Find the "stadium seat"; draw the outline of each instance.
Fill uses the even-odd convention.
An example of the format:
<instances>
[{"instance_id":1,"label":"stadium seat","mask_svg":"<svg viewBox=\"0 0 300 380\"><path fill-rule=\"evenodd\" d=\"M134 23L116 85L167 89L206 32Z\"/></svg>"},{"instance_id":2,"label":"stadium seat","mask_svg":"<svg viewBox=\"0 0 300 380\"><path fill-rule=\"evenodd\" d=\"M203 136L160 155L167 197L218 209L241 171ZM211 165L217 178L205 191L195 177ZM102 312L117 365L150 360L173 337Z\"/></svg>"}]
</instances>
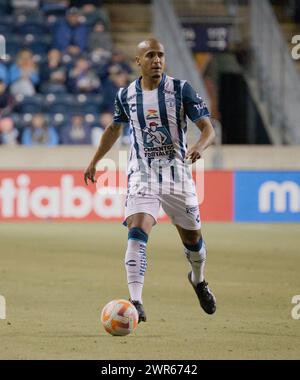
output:
<instances>
[{"instance_id":1,"label":"stadium seat","mask_svg":"<svg viewBox=\"0 0 300 380\"><path fill-rule=\"evenodd\" d=\"M28 36L27 34L23 40L23 46L28 48L35 54L41 55L45 55L49 49L51 45L52 39L50 35L45 35L41 36L29 34Z\"/></svg>"},{"instance_id":2,"label":"stadium seat","mask_svg":"<svg viewBox=\"0 0 300 380\"><path fill-rule=\"evenodd\" d=\"M68 108L66 108L66 104L57 102L59 103L53 102L51 105L46 111L50 113L51 114L62 114L72 111Z\"/></svg>"},{"instance_id":3,"label":"stadium seat","mask_svg":"<svg viewBox=\"0 0 300 380\"><path fill-rule=\"evenodd\" d=\"M52 126L58 129L70 121L73 114L83 114L86 123L93 125L97 124L99 120L99 114L103 108L104 98L103 94L69 94L68 79L61 87L57 86L57 93L55 86L46 87L49 82L46 72L44 77L43 69L47 63L47 54L53 45L52 36L58 25L65 16L67 5L53 2L38 2L40 7L30 8L22 8L23 3L19 0L21 7L14 9L10 0L0 0L0 33L6 37L6 53L9 59L3 63L8 68L15 63L20 50L24 48L31 50L34 56L34 61L38 67L41 81L36 85L37 94L31 97L25 97L17 94L12 114L18 130L22 130L30 124L34 113L40 112L44 113ZM90 29L97 20L102 20L109 31L109 17L105 10L98 8L91 13L83 11L81 22ZM103 78L107 73L107 65L110 59L110 55L92 60L87 49L84 53L88 57L94 70ZM62 54L62 65L64 66L67 79L76 58L66 52Z\"/></svg>"},{"instance_id":4,"label":"stadium seat","mask_svg":"<svg viewBox=\"0 0 300 380\"><path fill-rule=\"evenodd\" d=\"M19 131L21 131L29 125L30 125L30 120L32 119L32 115L24 114L14 113L10 116L12 116L14 122L15 128Z\"/></svg>"},{"instance_id":5,"label":"stadium seat","mask_svg":"<svg viewBox=\"0 0 300 380\"><path fill-rule=\"evenodd\" d=\"M21 115L22 114L16 113L12 113L11 116L14 122L14 124L15 128L19 130L20 129L22 128L22 123L23 119Z\"/></svg>"},{"instance_id":6,"label":"stadium seat","mask_svg":"<svg viewBox=\"0 0 300 380\"><path fill-rule=\"evenodd\" d=\"M16 99L16 104L15 109L14 107L15 112L19 112L23 114L27 114L26 113L30 114L39 112L43 112L44 97L40 94L36 94L35 96L29 97L17 96Z\"/></svg>"},{"instance_id":7,"label":"stadium seat","mask_svg":"<svg viewBox=\"0 0 300 380\"><path fill-rule=\"evenodd\" d=\"M83 105L83 107L81 107L82 113L87 114L95 114L99 112L99 106L96 104L90 103L86 103L88 104Z\"/></svg>"},{"instance_id":8,"label":"stadium seat","mask_svg":"<svg viewBox=\"0 0 300 380\"><path fill-rule=\"evenodd\" d=\"M53 114L49 113L51 114L45 114L47 120L50 126L51 126L57 129L61 129L69 119L69 115L65 116L65 115L61 113Z\"/></svg>"},{"instance_id":9,"label":"stadium seat","mask_svg":"<svg viewBox=\"0 0 300 380\"><path fill-rule=\"evenodd\" d=\"M0 21L0 33L5 36L6 36L7 33L11 33L13 29L13 26L11 17L6 17L4 18L1 14ZM1 13L1 9L0 11Z\"/></svg>"},{"instance_id":10,"label":"stadium seat","mask_svg":"<svg viewBox=\"0 0 300 380\"><path fill-rule=\"evenodd\" d=\"M25 35L20 35L12 33L13 34L5 34L6 40L6 50L8 55L15 57L19 51L23 48L27 48L31 50L35 54L41 55L45 55L49 49L51 45L52 39L50 35L44 35L42 36L29 34Z\"/></svg>"},{"instance_id":11,"label":"stadium seat","mask_svg":"<svg viewBox=\"0 0 300 380\"><path fill-rule=\"evenodd\" d=\"M100 114L98 113L93 114L91 113L87 113L89 114L84 114L84 118L86 123L92 126L94 126L98 124L98 122Z\"/></svg>"},{"instance_id":12,"label":"stadium seat","mask_svg":"<svg viewBox=\"0 0 300 380\"><path fill-rule=\"evenodd\" d=\"M28 45L24 45L27 47L35 54L41 55L46 54L49 49L49 45L47 45L43 42L42 41L38 41Z\"/></svg>"},{"instance_id":13,"label":"stadium seat","mask_svg":"<svg viewBox=\"0 0 300 380\"><path fill-rule=\"evenodd\" d=\"M50 104L48 105L59 103L66 105L64 106L72 105L76 100L74 95L72 94L48 94L46 98L46 104Z\"/></svg>"},{"instance_id":14,"label":"stadium seat","mask_svg":"<svg viewBox=\"0 0 300 380\"><path fill-rule=\"evenodd\" d=\"M44 23L44 13L39 10L31 10L29 15L25 12L22 12L22 13L15 16L14 17L14 24L31 23Z\"/></svg>"},{"instance_id":15,"label":"stadium seat","mask_svg":"<svg viewBox=\"0 0 300 380\"><path fill-rule=\"evenodd\" d=\"M52 14L48 16L45 23L47 26L47 27L51 34L54 34L58 24L60 23L60 20L64 17L53 15Z\"/></svg>"},{"instance_id":16,"label":"stadium seat","mask_svg":"<svg viewBox=\"0 0 300 380\"><path fill-rule=\"evenodd\" d=\"M22 37L12 34L5 34L6 40L6 51L10 56L15 57L20 49L22 48L23 44Z\"/></svg>"},{"instance_id":17,"label":"stadium seat","mask_svg":"<svg viewBox=\"0 0 300 380\"><path fill-rule=\"evenodd\" d=\"M81 94L77 96L77 105L83 114L95 114L99 113L99 110L101 106L101 102L99 101L99 97L96 97L96 95L88 94L90 95L83 94Z\"/></svg>"},{"instance_id":18,"label":"stadium seat","mask_svg":"<svg viewBox=\"0 0 300 380\"><path fill-rule=\"evenodd\" d=\"M35 22L27 21L25 22L19 23L14 26L13 29L14 32L23 35L30 34L37 35L41 36L47 33L49 33L49 30L47 26L44 22Z\"/></svg>"},{"instance_id":19,"label":"stadium seat","mask_svg":"<svg viewBox=\"0 0 300 380\"><path fill-rule=\"evenodd\" d=\"M61 3L61 4L57 2L58 3L52 2L54 3L47 3L42 6L43 11L46 15L57 16L64 16L66 12L67 6L63 3Z\"/></svg>"},{"instance_id":20,"label":"stadium seat","mask_svg":"<svg viewBox=\"0 0 300 380\"><path fill-rule=\"evenodd\" d=\"M76 112L77 104L77 102L73 94L49 94L45 97L44 106L44 111L48 113L53 115L56 114L60 114L67 115Z\"/></svg>"}]
</instances>

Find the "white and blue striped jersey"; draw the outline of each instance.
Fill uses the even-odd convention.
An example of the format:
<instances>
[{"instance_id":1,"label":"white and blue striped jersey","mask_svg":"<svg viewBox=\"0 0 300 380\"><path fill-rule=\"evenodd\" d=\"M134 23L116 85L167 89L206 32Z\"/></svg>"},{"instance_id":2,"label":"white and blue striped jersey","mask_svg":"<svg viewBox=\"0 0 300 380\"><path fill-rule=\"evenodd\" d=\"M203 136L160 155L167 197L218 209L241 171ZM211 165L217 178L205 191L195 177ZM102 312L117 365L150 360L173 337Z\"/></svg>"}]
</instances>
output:
<instances>
[{"instance_id":1,"label":"white and blue striped jersey","mask_svg":"<svg viewBox=\"0 0 300 380\"><path fill-rule=\"evenodd\" d=\"M164 74L158 88L150 91L141 90L141 78L134 81L126 88L122 88L119 90L115 100L115 104L114 123L130 123L131 146L129 167L136 167L141 160L150 167L152 162L156 159L171 163L174 159L184 161L187 148L186 141L187 122L186 117L195 122L204 117L209 117L209 113L205 103L187 81L173 78Z\"/></svg>"}]
</instances>

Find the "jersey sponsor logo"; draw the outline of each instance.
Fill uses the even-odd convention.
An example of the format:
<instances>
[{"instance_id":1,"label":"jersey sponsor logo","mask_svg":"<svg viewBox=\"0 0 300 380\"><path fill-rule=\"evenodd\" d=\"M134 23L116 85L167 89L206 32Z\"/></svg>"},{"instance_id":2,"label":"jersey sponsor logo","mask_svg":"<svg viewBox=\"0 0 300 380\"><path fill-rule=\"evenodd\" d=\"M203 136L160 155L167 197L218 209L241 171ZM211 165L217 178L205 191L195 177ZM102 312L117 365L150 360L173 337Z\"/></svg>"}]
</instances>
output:
<instances>
[{"instance_id":1,"label":"jersey sponsor logo","mask_svg":"<svg viewBox=\"0 0 300 380\"><path fill-rule=\"evenodd\" d=\"M174 150L174 146L168 130L165 126L162 126L155 122L150 122L148 126L144 130L144 146L145 146L144 150L146 158L154 158L160 156L166 156L173 157L175 153Z\"/></svg>"},{"instance_id":2,"label":"jersey sponsor logo","mask_svg":"<svg viewBox=\"0 0 300 380\"><path fill-rule=\"evenodd\" d=\"M147 111L146 120L150 120L157 119L159 118L158 114L158 110L154 109L148 109Z\"/></svg>"},{"instance_id":3,"label":"jersey sponsor logo","mask_svg":"<svg viewBox=\"0 0 300 380\"><path fill-rule=\"evenodd\" d=\"M168 156L169 161L170 160L174 158L175 154L173 143L168 145L161 146L155 147L144 148L145 156L147 158L152 158L164 156Z\"/></svg>"},{"instance_id":4,"label":"jersey sponsor logo","mask_svg":"<svg viewBox=\"0 0 300 380\"><path fill-rule=\"evenodd\" d=\"M200 112L202 110L205 108L206 108L206 104L207 103L203 102L199 104L194 104L193 107L197 109L196 110Z\"/></svg>"},{"instance_id":5,"label":"jersey sponsor logo","mask_svg":"<svg viewBox=\"0 0 300 380\"><path fill-rule=\"evenodd\" d=\"M166 143L168 139L168 135L166 132L166 128L162 126L160 127L158 123L154 122L150 122L148 127L146 127L144 131L146 132L145 139L146 145L149 146L158 146L162 145Z\"/></svg>"},{"instance_id":6,"label":"jersey sponsor logo","mask_svg":"<svg viewBox=\"0 0 300 380\"><path fill-rule=\"evenodd\" d=\"M197 93L196 92L196 96L199 100L199 104L198 105L194 105L194 107L198 110L199 110L203 109L207 107L206 103L204 102L201 96Z\"/></svg>"}]
</instances>

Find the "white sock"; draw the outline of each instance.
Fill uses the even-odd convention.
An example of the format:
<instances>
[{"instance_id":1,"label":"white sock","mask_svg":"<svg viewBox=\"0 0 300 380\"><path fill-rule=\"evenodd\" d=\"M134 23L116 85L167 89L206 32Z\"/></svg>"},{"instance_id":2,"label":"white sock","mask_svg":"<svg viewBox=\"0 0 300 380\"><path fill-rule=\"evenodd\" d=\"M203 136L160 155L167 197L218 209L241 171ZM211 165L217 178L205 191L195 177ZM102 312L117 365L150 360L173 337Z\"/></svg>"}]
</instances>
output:
<instances>
[{"instance_id":1,"label":"white sock","mask_svg":"<svg viewBox=\"0 0 300 380\"><path fill-rule=\"evenodd\" d=\"M128 286L129 291L131 300L136 300L142 303L142 293L144 281L144 275L147 267L146 254L146 243L142 241L129 239L126 253L125 258L125 266L127 274L127 278Z\"/></svg>"},{"instance_id":2,"label":"white sock","mask_svg":"<svg viewBox=\"0 0 300 380\"><path fill-rule=\"evenodd\" d=\"M206 249L204 241L202 241L202 245L200 251L192 251L184 247L184 252L191 266L192 272L192 278L191 278L194 285L196 285L199 283L204 281L204 272L206 257Z\"/></svg>"}]
</instances>

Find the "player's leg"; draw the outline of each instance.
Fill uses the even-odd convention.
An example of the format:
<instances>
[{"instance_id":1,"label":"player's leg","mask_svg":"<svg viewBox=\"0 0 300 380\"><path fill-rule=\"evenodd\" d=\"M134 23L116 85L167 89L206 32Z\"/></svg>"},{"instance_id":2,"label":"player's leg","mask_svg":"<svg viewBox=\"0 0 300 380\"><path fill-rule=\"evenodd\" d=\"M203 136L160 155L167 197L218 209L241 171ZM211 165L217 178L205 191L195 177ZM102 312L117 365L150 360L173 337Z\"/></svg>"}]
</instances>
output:
<instances>
[{"instance_id":1,"label":"player's leg","mask_svg":"<svg viewBox=\"0 0 300 380\"><path fill-rule=\"evenodd\" d=\"M205 311L209 314L213 314L216 309L216 302L215 298L213 294L209 289L208 284L205 280L204 271L207 253L206 248L204 241L202 237L201 229L195 230L184 229L184 228L178 225L175 225L179 233L181 239L184 246L184 251L185 255L191 266L192 271L188 274L188 278L196 293L198 297L200 304Z\"/></svg>"},{"instance_id":2,"label":"player's leg","mask_svg":"<svg viewBox=\"0 0 300 380\"><path fill-rule=\"evenodd\" d=\"M126 222L128 229L129 230L133 228L138 228L142 230L148 235L149 235L151 231L153 226L156 222L153 216L149 214L145 213L137 213L133 215L132 215L127 218Z\"/></svg>"},{"instance_id":3,"label":"player's leg","mask_svg":"<svg viewBox=\"0 0 300 380\"><path fill-rule=\"evenodd\" d=\"M202 237L201 229L195 230L188 230L183 228L178 225L176 226L184 247L184 251L185 255L191 266L192 272L191 276L191 280L195 286L200 282L204 281L204 270L206 258L206 251L205 244Z\"/></svg>"},{"instance_id":4,"label":"player's leg","mask_svg":"<svg viewBox=\"0 0 300 380\"><path fill-rule=\"evenodd\" d=\"M197 196L191 191L188 197L185 193L182 193L162 196L162 207L171 219L178 231L184 247L184 253L191 266L192 270L188 275L188 278L194 289L198 297L200 304L205 311L210 314L214 313L216 307L215 302L215 298L208 287L204 277L204 271L206 259L206 247L201 234L201 222Z\"/></svg>"},{"instance_id":5,"label":"player's leg","mask_svg":"<svg viewBox=\"0 0 300 380\"><path fill-rule=\"evenodd\" d=\"M125 257L125 265L127 276L127 280L130 297L130 301L133 303L137 310L139 315L139 322L146 321L146 314L143 305L142 296L142 292L144 284L144 276L147 268L146 245L147 247L148 237L155 222L155 221L151 215L143 213L137 213L127 218L128 234L128 242Z\"/></svg>"},{"instance_id":6,"label":"player's leg","mask_svg":"<svg viewBox=\"0 0 300 380\"><path fill-rule=\"evenodd\" d=\"M162 198L162 207L169 216L176 227L178 231L183 244L185 254L192 267L192 282L196 285L200 282L204 281L204 269L206 257L206 251L204 242L202 238L200 215L197 196L191 192L191 196L188 199L184 193L165 195Z\"/></svg>"}]
</instances>

